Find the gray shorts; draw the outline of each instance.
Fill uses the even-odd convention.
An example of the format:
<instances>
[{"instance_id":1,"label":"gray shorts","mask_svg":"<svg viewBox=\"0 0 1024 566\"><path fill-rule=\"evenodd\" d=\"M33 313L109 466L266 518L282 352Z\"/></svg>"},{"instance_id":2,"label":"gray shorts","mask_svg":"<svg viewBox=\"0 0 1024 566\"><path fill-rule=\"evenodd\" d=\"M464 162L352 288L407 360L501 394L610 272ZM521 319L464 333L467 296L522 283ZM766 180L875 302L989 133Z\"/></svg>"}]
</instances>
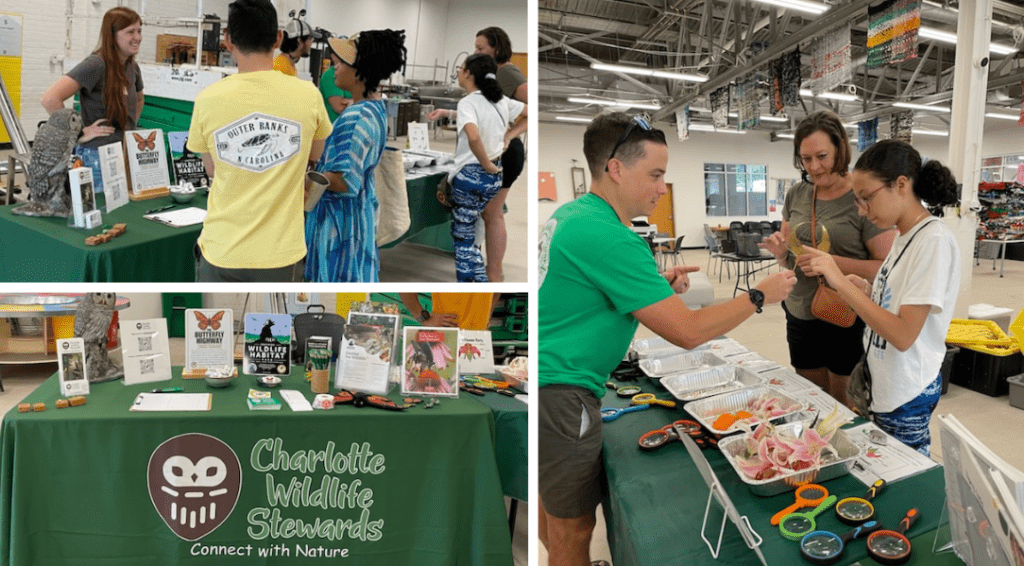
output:
<instances>
[{"instance_id":1,"label":"gray shorts","mask_svg":"<svg viewBox=\"0 0 1024 566\"><path fill-rule=\"evenodd\" d=\"M600 476L602 472L602 424L600 412L600 400L590 391L579 387L566 385L550 385L539 388L538 438L539 460L539 487L544 509L550 515L560 518L575 518L592 514L601 500Z\"/></svg>"},{"instance_id":2,"label":"gray shorts","mask_svg":"<svg viewBox=\"0 0 1024 566\"><path fill-rule=\"evenodd\" d=\"M253 268L236 269L219 267L210 263L202 255L198 242L194 247L194 255L196 259L196 282L301 282L304 274L304 259L300 260L294 264L282 267L265 269Z\"/></svg>"}]
</instances>

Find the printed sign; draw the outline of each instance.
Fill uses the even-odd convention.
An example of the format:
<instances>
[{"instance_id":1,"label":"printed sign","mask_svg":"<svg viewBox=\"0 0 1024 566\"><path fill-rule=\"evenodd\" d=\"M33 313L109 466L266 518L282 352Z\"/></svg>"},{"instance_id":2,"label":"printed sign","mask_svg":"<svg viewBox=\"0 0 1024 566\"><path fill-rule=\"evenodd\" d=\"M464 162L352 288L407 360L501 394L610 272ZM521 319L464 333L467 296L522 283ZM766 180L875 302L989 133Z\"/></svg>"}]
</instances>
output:
<instances>
[{"instance_id":1,"label":"printed sign","mask_svg":"<svg viewBox=\"0 0 1024 566\"><path fill-rule=\"evenodd\" d=\"M108 213L129 202L128 192L128 181L125 167L124 152L121 143L114 142L97 148L100 161L100 169L103 182L103 191L105 195L106 207Z\"/></svg>"},{"instance_id":2,"label":"printed sign","mask_svg":"<svg viewBox=\"0 0 1024 566\"><path fill-rule=\"evenodd\" d=\"M85 356L85 347L83 338L59 339L58 341L59 386L61 395L68 397L75 395L89 394L89 386Z\"/></svg>"},{"instance_id":3,"label":"printed sign","mask_svg":"<svg viewBox=\"0 0 1024 566\"><path fill-rule=\"evenodd\" d=\"M129 320L121 320L120 325L125 376L124 385L168 380L172 379L168 338L167 323L166 319Z\"/></svg>"},{"instance_id":4,"label":"printed sign","mask_svg":"<svg viewBox=\"0 0 1024 566\"><path fill-rule=\"evenodd\" d=\"M170 178L168 170L165 144L162 129L126 131L123 142L126 150L131 195L138 196L165 192L170 184Z\"/></svg>"},{"instance_id":5,"label":"printed sign","mask_svg":"<svg viewBox=\"0 0 1024 566\"><path fill-rule=\"evenodd\" d=\"M290 371L291 315L285 314L251 313L246 315L244 326L245 334L245 345L243 355L243 372L250 375L288 375Z\"/></svg>"},{"instance_id":6,"label":"printed sign","mask_svg":"<svg viewBox=\"0 0 1024 566\"><path fill-rule=\"evenodd\" d=\"M450 328L404 327L405 345L402 386L402 394L432 395L458 397L458 362L453 354L458 346L459 328Z\"/></svg>"},{"instance_id":7,"label":"printed sign","mask_svg":"<svg viewBox=\"0 0 1024 566\"><path fill-rule=\"evenodd\" d=\"M200 368L234 365L233 350L233 313L231 309L185 309L186 370L193 371Z\"/></svg>"}]
</instances>

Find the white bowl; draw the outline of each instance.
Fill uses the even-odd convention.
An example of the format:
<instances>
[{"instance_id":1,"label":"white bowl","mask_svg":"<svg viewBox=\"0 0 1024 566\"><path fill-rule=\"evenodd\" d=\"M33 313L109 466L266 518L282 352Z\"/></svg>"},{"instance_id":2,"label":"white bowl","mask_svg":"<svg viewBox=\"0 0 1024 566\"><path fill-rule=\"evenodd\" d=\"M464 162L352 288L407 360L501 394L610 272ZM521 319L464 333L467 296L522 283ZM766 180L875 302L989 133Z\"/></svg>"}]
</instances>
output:
<instances>
[{"instance_id":1,"label":"white bowl","mask_svg":"<svg viewBox=\"0 0 1024 566\"><path fill-rule=\"evenodd\" d=\"M268 387L277 387L282 381L280 377L271 375L261 375L256 378L257 382L262 385Z\"/></svg>"}]
</instances>

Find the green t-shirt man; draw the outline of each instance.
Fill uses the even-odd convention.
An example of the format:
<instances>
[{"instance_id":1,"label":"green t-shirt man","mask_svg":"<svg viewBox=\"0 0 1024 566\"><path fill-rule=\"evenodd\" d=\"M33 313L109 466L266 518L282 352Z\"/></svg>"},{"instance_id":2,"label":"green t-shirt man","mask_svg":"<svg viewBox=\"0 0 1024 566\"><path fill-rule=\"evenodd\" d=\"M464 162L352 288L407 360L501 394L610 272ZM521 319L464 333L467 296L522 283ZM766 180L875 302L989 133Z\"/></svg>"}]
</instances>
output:
<instances>
[{"instance_id":1,"label":"green t-shirt man","mask_svg":"<svg viewBox=\"0 0 1024 566\"><path fill-rule=\"evenodd\" d=\"M331 123L335 121L339 114L334 109L328 101L329 98L336 96L351 100L353 95L349 92L336 86L334 79L335 76L334 67L330 66L323 74L319 83L319 89L322 95Z\"/></svg>"},{"instance_id":2,"label":"green t-shirt man","mask_svg":"<svg viewBox=\"0 0 1024 566\"><path fill-rule=\"evenodd\" d=\"M559 208L544 227L540 240L539 277L539 386L558 384L578 386L591 390L599 399L605 392L604 384L625 353L639 323L631 313L675 294L667 280L658 273L656 262L646 242L621 222L610 204L594 194L588 194Z\"/></svg>"}]
</instances>

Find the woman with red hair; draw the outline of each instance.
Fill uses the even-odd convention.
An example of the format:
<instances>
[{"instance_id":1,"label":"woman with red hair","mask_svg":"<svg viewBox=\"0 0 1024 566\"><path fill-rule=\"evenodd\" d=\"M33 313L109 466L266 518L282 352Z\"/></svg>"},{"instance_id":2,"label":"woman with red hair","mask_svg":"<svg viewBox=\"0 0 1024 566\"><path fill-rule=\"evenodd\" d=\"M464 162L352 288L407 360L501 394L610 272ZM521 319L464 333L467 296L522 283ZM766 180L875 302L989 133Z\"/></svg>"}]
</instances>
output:
<instances>
[{"instance_id":1,"label":"woman with red hair","mask_svg":"<svg viewBox=\"0 0 1024 566\"><path fill-rule=\"evenodd\" d=\"M143 83L139 66L135 60L140 48L142 23L140 15L129 8L117 7L106 12L101 23L101 32L97 49L65 75L59 78L44 94L40 102L50 114L64 107L65 102L75 94L79 94L84 129L74 152L82 157L84 165L93 168L95 192L103 192L97 147L121 141L126 130L133 130L144 106Z\"/></svg>"}]
</instances>

